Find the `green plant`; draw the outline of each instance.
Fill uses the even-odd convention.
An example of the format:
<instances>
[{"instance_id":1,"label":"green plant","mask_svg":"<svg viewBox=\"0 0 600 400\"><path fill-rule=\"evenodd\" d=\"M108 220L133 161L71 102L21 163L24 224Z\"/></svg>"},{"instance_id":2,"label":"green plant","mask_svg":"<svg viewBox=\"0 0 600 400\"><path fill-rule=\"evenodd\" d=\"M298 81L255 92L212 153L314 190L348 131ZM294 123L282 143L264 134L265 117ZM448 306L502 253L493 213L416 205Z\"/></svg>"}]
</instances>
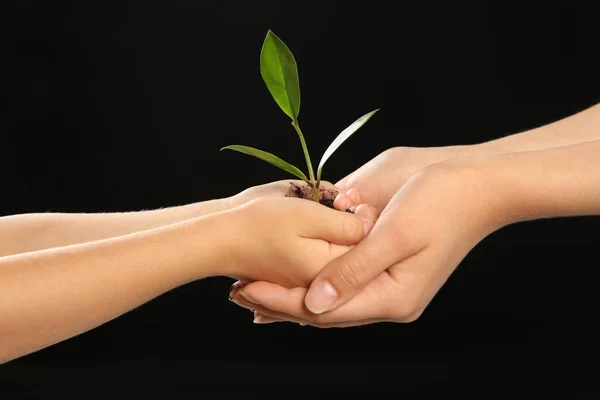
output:
<instances>
[{"instance_id":1,"label":"green plant","mask_svg":"<svg viewBox=\"0 0 600 400\"><path fill-rule=\"evenodd\" d=\"M260 56L260 69L262 77L273 98L286 115L292 119L292 124L299 137L308 169L308 177L297 167L270 153L251 147L240 145L232 145L221 148L236 151L259 158L290 173L306 182L312 189L314 201L319 202L319 189L322 171L324 164L346 139L347 139L374 115L379 109L369 112L358 119L340 133L325 151L319 163L315 176L307 145L299 125L298 120L300 105L300 92L297 66L294 56L282 40L269 30L263 44Z\"/></svg>"}]
</instances>

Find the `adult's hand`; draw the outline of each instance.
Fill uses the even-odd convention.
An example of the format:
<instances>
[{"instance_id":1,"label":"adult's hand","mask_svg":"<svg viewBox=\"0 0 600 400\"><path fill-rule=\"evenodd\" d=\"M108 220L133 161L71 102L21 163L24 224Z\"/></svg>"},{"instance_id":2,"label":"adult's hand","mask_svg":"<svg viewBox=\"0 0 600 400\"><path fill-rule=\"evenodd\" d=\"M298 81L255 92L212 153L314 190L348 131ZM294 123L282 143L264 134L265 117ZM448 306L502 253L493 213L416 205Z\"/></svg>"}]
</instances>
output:
<instances>
[{"instance_id":1,"label":"adult's hand","mask_svg":"<svg viewBox=\"0 0 600 400\"><path fill-rule=\"evenodd\" d=\"M501 151L489 145L468 145L466 146L453 146L418 148L412 147L393 147L383 152L365 164L336 183L335 186L341 193L345 193L352 189L359 190L364 202L374 207L380 212L387 206L390 200L403 185L418 171L430 165L443 161L460 158L485 156L498 153ZM338 208L345 210L354 204L363 203L356 198L343 197L336 201Z\"/></svg>"}]
</instances>

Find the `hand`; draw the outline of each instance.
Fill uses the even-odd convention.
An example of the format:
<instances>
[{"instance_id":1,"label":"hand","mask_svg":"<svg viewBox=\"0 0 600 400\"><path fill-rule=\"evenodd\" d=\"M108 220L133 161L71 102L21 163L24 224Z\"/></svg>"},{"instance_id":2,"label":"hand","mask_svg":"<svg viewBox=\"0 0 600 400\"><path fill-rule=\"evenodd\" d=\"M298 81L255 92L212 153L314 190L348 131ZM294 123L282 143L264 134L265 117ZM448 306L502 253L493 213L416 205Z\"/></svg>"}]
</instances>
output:
<instances>
[{"instance_id":1,"label":"hand","mask_svg":"<svg viewBox=\"0 0 600 400\"><path fill-rule=\"evenodd\" d=\"M241 205L256 199L263 198L274 198L295 197L295 192L289 189L296 187L302 187L306 185L303 181L297 180L283 180L251 187L230 198L226 199L225 209L230 209ZM321 181L320 186L320 197L323 199L329 199L334 200L340 191L329 182L325 181ZM312 200L312 195L307 190L305 199Z\"/></svg>"},{"instance_id":2,"label":"hand","mask_svg":"<svg viewBox=\"0 0 600 400\"><path fill-rule=\"evenodd\" d=\"M256 199L224 213L230 214L223 224L221 231L227 234L221 240L226 248L222 253L230 255L223 260L226 270L224 274L241 280L275 282L287 287L308 286L320 270L328 263L346 252L363 238L373 225L375 212L362 205L356 214L338 211L309 200L292 198L283 199Z\"/></svg>"},{"instance_id":3,"label":"hand","mask_svg":"<svg viewBox=\"0 0 600 400\"><path fill-rule=\"evenodd\" d=\"M243 307L255 310L256 322L290 321L322 327L347 326L386 321L397 322L410 322L418 318L437 292L468 252L483 238L508 222L501 195L488 187L486 177L477 173L477 164L473 161L455 161L432 164L413 175L392 198L369 235L354 248L329 263L314 281L307 297L307 289L299 287L289 289L267 282L252 282L231 295Z\"/></svg>"},{"instance_id":4,"label":"hand","mask_svg":"<svg viewBox=\"0 0 600 400\"><path fill-rule=\"evenodd\" d=\"M352 189L358 190L366 203L374 207L380 212L384 209L397 191L417 172L423 168L436 163L452 159L488 155L501 152L488 145L469 145L467 146L455 146L420 148L402 147L396 147L388 149L335 184L335 187L344 193ZM352 201L345 197L337 200L339 208L345 210L351 206Z\"/></svg>"}]
</instances>

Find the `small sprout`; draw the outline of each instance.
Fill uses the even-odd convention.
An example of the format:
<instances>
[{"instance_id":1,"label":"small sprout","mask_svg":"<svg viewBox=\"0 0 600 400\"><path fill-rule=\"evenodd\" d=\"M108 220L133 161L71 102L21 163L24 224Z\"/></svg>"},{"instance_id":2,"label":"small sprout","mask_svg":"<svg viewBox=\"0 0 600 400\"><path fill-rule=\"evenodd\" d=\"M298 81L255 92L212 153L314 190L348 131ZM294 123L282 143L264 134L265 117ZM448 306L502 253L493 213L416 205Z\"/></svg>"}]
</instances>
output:
<instances>
[{"instance_id":1,"label":"small sprout","mask_svg":"<svg viewBox=\"0 0 600 400\"><path fill-rule=\"evenodd\" d=\"M306 143L298 122L298 118L300 107L300 90L297 66L294 56L282 40L269 30L263 44L260 56L260 67L261 75L274 100L282 110L292 121L292 125L298 134L308 169L308 177L297 167L270 153L251 147L240 145L232 145L221 148L236 151L259 158L297 177L307 183L312 189L314 201L319 202L319 189L323 167L326 162L339 147L346 140L374 115L379 109L369 112L361 117L341 132L325 151L318 166L316 177Z\"/></svg>"}]
</instances>

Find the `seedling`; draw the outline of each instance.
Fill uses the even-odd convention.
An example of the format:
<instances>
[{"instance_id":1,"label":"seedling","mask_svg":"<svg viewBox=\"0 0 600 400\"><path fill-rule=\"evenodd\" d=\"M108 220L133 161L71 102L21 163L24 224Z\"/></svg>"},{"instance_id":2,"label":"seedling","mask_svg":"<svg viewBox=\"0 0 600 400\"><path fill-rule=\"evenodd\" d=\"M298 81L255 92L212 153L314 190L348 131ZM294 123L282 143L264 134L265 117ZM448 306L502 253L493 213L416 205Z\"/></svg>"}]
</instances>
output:
<instances>
[{"instance_id":1,"label":"seedling","mask_svg":"<svg viewBox=\"0 0 600 400\"><path fill-rule=\"evenodd\" d=\"M326 162L339 147L346 140L374 115L379 109L370 112L362 116L341 132L329 146L322 156L317 168L317 172L315 176L310 156L303 133L300 128L298 120L300 105L300 92L297 66L294 56L282 40L269 30L262 46L260 57L260 69L262 77L273 98L286 115L291 118L293 127L298 134L308 169L308 177L297 167L270 153L251 147L240 145L229 145L220 150L229 149L259 158L299 178L305 182L312 188L313 200L319 203L319 189L323 167Z\"/></svg>"}]
</instances>

